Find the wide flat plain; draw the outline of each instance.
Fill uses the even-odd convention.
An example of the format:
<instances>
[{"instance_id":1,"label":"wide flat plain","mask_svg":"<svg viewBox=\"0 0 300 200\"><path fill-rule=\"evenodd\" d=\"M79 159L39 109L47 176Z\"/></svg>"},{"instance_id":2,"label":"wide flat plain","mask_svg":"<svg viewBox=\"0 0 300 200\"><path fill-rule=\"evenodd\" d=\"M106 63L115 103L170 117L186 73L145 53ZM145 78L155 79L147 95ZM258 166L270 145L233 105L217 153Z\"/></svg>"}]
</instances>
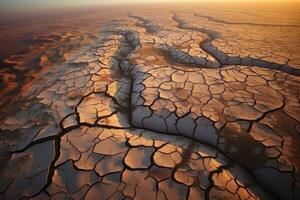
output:
<instances>
[{"instance_id":1,"label":"wide flat plain","mask_svg":"<svg viewBox=\"0 0 300 200\"><path fill-rule=\"evenodd\" d=\"M175 4L143 5L86 9L10 24L1 24L1 47L0 130L0 199L189 199L300 199L300 14L295 5L233 4L207 4Z\"/></svg>"}]
</instances>

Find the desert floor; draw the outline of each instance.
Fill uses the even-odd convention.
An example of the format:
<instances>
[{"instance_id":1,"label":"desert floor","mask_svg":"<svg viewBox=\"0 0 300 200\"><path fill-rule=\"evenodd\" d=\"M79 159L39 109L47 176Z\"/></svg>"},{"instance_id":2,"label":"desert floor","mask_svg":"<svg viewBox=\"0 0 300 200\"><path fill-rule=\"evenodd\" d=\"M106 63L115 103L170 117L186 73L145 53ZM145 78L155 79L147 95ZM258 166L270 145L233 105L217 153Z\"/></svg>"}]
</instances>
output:
<instances>
[{"instance_id":1,"label":"desert floor","mask_svg":"<svg viewBox=\"0 0 300 200\"><path fill-rule=\"evenodd\" d=\"M70 13L12 24L1 25L1 34L0 105L0 199L160 199L196 199L300 199L300 13L293 7L272 7L251 5L189 4L163 4L149 6L107 7Z\"/></svg>"}]
</instances>

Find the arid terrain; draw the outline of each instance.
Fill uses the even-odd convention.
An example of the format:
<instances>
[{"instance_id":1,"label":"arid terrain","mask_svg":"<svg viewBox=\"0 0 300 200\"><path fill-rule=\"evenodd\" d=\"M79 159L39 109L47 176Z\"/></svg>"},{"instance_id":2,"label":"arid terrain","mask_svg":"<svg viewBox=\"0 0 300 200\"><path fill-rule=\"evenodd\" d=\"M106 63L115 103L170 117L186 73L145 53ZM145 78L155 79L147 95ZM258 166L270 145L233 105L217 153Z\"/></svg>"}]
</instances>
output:
<instances>
[{"instance_id":1,"label":"arid terrain","mask_svg":"<svg viewBox=\"0 0 300 200\"><path fill-rule=\"evenodd\" d=\"M19 199L104 199L167 200L186 199L190 200L211 199L225 200L256 199L300 200L300 12L293 5L272 7L252 5L186 4L146 6L108 7L65 14L19 23L1 24L0 111L0 199L14 200Z\"/></svg>"}]
</instances>

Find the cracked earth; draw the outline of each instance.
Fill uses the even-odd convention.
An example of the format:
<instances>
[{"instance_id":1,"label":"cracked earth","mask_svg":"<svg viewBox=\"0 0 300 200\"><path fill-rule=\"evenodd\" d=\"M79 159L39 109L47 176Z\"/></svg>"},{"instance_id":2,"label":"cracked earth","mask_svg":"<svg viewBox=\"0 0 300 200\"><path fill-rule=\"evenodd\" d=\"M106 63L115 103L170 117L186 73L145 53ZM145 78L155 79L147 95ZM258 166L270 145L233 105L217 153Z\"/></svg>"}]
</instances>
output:
<instances>
[{"instance_id":1,"label":"cracked earth","mask_svg":"<svg viewBox=\"0 0 300 200\"><path fill-rule=\"evenodd\" d=\"M45 46L45 51L40 57L40 63L51 67L43 71L41 76L24 88L14 105L8 106L0 119L1 138L0 143L0 199L168 199L172 200L179 199L300 199L300 77L300 46L290 42L290 38L299 38L300 25L278 21L274 23L238 21L211 16L207 13L163 10L159 12L135 10L121 13L117 16L102 23L96 32L71 38L73 44L83 38L89 38L90 42L70 56L63 55L61 61L54 64L49 57L60 53L48 51L49 46ZM35 51L31 50L25 54L11 57L7 60L16 65L24 65ZM71 40L66 33L58 38L58 44ZM288 31L289 37L282 37L282 28ZM65 45L62 52L71 47Z\"/></svg>"}]
</instances>

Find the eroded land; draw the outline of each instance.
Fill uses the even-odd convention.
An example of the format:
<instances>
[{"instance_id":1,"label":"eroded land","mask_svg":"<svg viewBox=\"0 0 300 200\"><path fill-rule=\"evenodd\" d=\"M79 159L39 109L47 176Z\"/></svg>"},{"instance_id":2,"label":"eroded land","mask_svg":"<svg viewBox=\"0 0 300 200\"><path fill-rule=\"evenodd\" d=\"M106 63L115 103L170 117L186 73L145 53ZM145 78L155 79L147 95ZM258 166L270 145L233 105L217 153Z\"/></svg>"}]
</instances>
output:
<instances>
[{"instance_id":1,"label":"eroded land","mask_svg":"<svg viewBox=\"0 0 300 200\"><path fill-rule=\"evenodd\" d=\"M83 17L61 34L41 36L42 43L38 43L22 54L11 56L5 60L17 69L34 63L43 69L30 74L32 78L20 87L16 81L17 77L7 70L2 71L2 77L6 77L2 92L1 137L0 199L9 199L198 199L300 199L300 105L300 50L299 39L300 27L299 18L281 14L275 17L272 11L237 11L233 9L202 9L178 7L171 9L165 8L158 12L156 8L133 8L112 13L108 17L101 13L98 20L94 15ZM4 98L17 88L19 92L13 95L15 100Z\"/></svg>"}]
</instances>

